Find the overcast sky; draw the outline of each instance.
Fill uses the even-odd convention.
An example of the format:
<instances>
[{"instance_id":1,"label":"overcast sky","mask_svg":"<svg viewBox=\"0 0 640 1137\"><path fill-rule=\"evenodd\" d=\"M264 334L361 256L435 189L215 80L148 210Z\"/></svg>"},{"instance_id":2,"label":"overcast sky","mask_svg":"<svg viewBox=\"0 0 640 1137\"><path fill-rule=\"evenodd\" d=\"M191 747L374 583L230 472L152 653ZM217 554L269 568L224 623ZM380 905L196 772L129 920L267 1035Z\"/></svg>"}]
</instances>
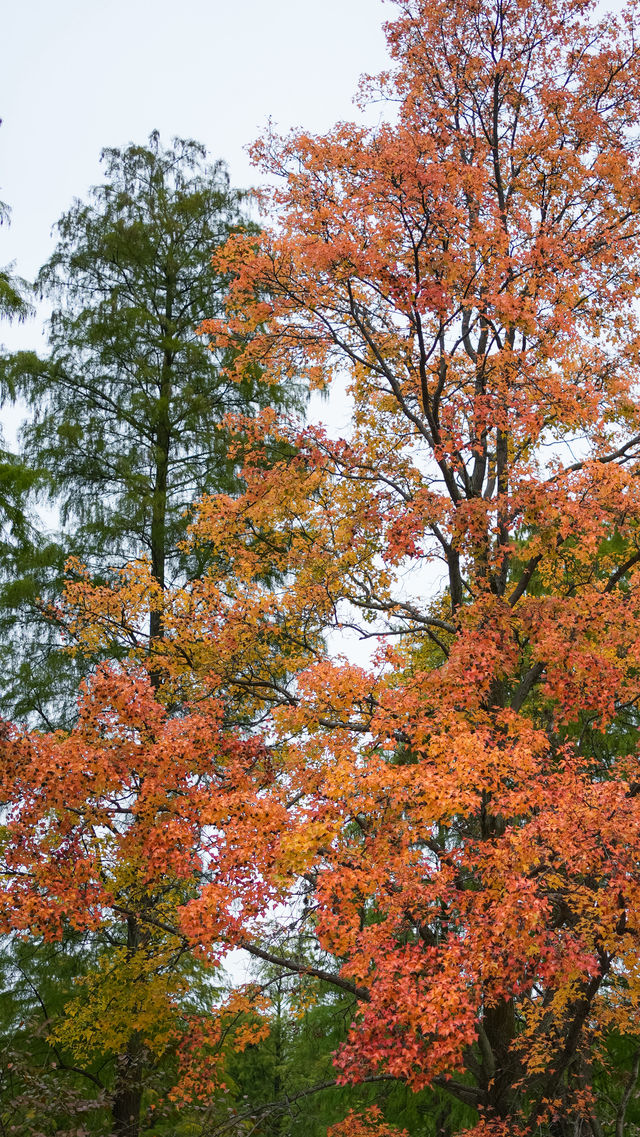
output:
<instances>
[{"instance_id":1,"label":"overcast sky","mask_svg":"<svg viewBox=\"0 0 640 1137\"><path fill-rule=\"evenodd\" d=\"M360 73L382 70L386 60L382 22L392 17L393 7L378 0L193 0L50 0L15 0L3 13L0 55L0 198L12 207L12 227L0 229L0 265L14 259L18 273L31 278L52 250L51 227L75 196L83 197L90 185L101 179L98 157L102 147L143 141L155 127L166 141L176 135L203 141L213 156L227 160L234 185L245 186L257 180L244 149L262 130L270 116L283 129L298 125L317 133L356 113L351 102Z\"/></svg>"},{"instance_id":2,"label":"overcast sky","mask_svg":"<svg viewBox=\"0 0 640 1137\"><path fill-rule=\"evenodd\" d=\"M31 280L53 250L52 226L76 197L84 198L90 186L102 180L99 156L102 147L142 143L156 127L165 142L178 135L204 142L212 157L226 159L234 186L245 187L259 182L260 173L252 168L245 148L261 133L270 117L283 132L296 125L317 133L358 114L352 102L360 74L380 72L388 62L382 23L394 16L393 4L379 0L230 0L101 0L15 0L4 8L0 41L0 197L12 210L11 226L0 227L0 266L15 260L15 272ZM46 349L41 317L22 325L2 324L0 343L11 349ZM22 410L5 406L0 412L6 443L13 445ZM340 431L346 408L335 416Z\"/></svg>"}]
</instances>

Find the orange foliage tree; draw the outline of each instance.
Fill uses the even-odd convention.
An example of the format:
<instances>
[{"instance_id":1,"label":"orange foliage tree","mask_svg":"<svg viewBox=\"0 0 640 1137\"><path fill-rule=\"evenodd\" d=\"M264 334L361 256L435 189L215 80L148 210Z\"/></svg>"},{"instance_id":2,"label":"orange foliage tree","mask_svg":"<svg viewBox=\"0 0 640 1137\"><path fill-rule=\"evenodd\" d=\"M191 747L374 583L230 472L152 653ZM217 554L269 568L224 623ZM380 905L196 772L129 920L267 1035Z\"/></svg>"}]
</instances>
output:
<instances>
[{"instance_id":1,"label":"orange foliage tree","mask_svg":"<svg viewBox=\"0 0 640 1137\"><path fill-rule=\"evenodd\" d=\"M639 409L640 177L637 152L640 69L635 8L597 21L587 0L400 0L398 18L387 29L394 66L362 91L390 105L390 122L371 128L341 124L327 137L268 137L255 156L280 182L270 196L275 225L260 236L236 236L215 259L232 280L227 319L205 325L214 342L233 345L240 367L257 360L272 383L302 374L323 387L336 371L349 376L354 422L344 440L265 415L245 425L246 494L202 501L190 540L207 546L211 568L204 579L163 594L165 639L144 659L96 678L87 697L92 708L69 738L8 737L6 791L16 803L5 834L5 919L24 928L60 919L100 919L153 893L153 880L186 880L161 915L138 904L136 920L177 936L214 963L233 945L352 992L358 1009L336 1062L341 1080L397 1079L416 1089L435 1084L478 1111L477 1135L624 1133L634 1073L613 1105L596 1102L591 1077L612 1035L640 1036L640 781L637 704L640 694L640 420ZM94 646L117 629L125 641L151 603L148 566L130 566L117 589L76 582L66 598L74 634ZM266 926L279 911L314 938L315 955L265 946ZM346 630L373 648L358 665L339 651ZM341 1133L369 1132L377 1118L347 1118ZM104 815L116 807L140 818L133 826ZM163 678L155 695L143 674L146 665ZM106 832L116 834L105 871ZM271 466L274 450L279 437L285 458Z\"/></svg>"}]
</instances>

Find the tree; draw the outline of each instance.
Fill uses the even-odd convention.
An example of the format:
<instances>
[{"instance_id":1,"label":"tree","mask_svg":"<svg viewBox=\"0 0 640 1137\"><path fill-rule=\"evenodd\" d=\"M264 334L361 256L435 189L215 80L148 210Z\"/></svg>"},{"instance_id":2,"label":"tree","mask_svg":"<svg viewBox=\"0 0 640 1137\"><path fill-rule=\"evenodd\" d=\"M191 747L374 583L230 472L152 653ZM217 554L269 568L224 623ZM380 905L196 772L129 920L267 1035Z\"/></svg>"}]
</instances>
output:
<instances>
[{"instance_id":1,"label":"tree","mask_svg":"<svg viewBox=\"0 0 640 1137\"><path fill-rule=\"evenodd\" d=\"M472 1111L474 1137L624 1133L637 1073L640 997L637 750L640 418L637 405L640 257L637 130L640 68L635 9L598 21L585 0L403 0L388 32L394 67L373 90L394 106L393 122L369 129L342 124L327 137L268 138L256 153L284 181L274 192L274 226L259 236L234 235L216 255L217 268L232 278L226 316L204 328L237 369L259 362L272 382L305 373L317 385L348 366L355 409L351 435L336 441L319 429L296 430L267 412L247 428L246 493L205 496L191 530L191 544L210 560L206 574L162 594L164 638L154 645L157 699L182 700L180 754L199 754L197 706L217 707L226 772L202 784L197 771L172 782L171 747L147 738L138 714L140 656L95 692L96 717L107 715L100 739L126 731L162 789L145 810L149 839L140 845L133 825L116 861L150 875L171 849L170 872L190 872L197 851L203 868L166 924L213 963L232 945L354 996L358 1010L336 1060L340 1080L376 1079L441 1090ZM84 742L10 736L6 743L8 791L16 804L7 830L5 920L46 925L64 905L80 908L70 880L109 907L96 860L92 796L82 788L88 775L108 809L117 799ZM71 631L90 643L107 642L117 618L123 646L139 623L151 572L138 564L108 585L71 584L66 599ZM313 956L262 942L267 918L279 911L316 938ZM348 625L376 647L366 667L329 653L326 637ZM626 1054L613 1107L592 1092L615 1051ZM334 1130L353 1137L377 1130L372 1113ZM75 772L73 809L64 799L56 768ZM290 453L268 468L275 434ZM64 837L46 827L53 816L65 818ZM190 1088L212 1096L216 1080ZM160 713L145 704L145 725Z\"/></svg>"},{"instance_id":2,"label":"tree","mask_svg":"<svg viewBox=\"0 0 640 1137\"><path fill-rule=\"evenodd\" d=\"M190 943L177 927L177 912L198 890L209 861L215 861L221 901L230 915L244 893L237 872L238 850L233 842L227 848L222 823L229 812L240 820L231 837L240 846L244 799L258 795L270 778L261 743L236 737L223 726L219 702L200 700L197 707L176 717L160 704L150 676L105 665L97 671L83 695L78 722L68 736L21 733L5 750L4 783L22 820L5 833L4 864L11 877L2 929L26 937L39 932L46 942L71 942L74 952L80 935L90 933L94 946L80 956L81 968L66 978L64 1014L46 1014L46 1045L57 1077L65 1069L109 1092L114 1134L138 1134L146 1110L155 1106L150 1076L159 1062L178 1064L178 1076L168 1073L166 1090L188 1107L205 1093L206 1113L214 1112L224 1089L216 1084L220 1058L214 1048L238 1031L240 1047L262 1036L265 1023L246 1022L246 1015L260 1005L254 992L225 1004L210 977L203 976L189 956ZM48 818L49 852L33 861L30 828L44 806ZM246 899L250 903L254 883L247 881ZM38 1001L46 1001L37 981ZM261 821L268 824L268 804Z\"/></svg>"},{"instance_id":3,"label":"tree","mask_svg":"<svg viewBox=\"0 0 640 1137\"><path fill-rule=\"evenodd\" d=\"M233 430L224 417L257 411L266 404L293 407L302 401L296 382L285 393L262 381L260 367L251 366L233 381L224 373L231 357L213 349L194 330L205 313L220 309L227 281L211 268L211 250L235 231L256 232L243 213L244 195L231 189L224 163L209 163L202 145L178 138L165 150L155 132L147 145L105 150L106 181L93 189L89 203L77 202L58 224L59 241L54 254L38 275L38 288L56 304L50 322L50 353L45 359L26 351L4 356L3 377L9 391L24 396L33 414L21 433L25 460L46 479L50 498L61 514L64 530L61 537L6 563L0 624L3 634L3 707L6 713L46 726L69 725L77 715L77 682L103 657L118 654L117 644L73 657L61 648L61 627L53 612L59 600L65 560L74 552L79 557L77 575L105 579L129 558L148 554L151 577L149 596L161 597L165 583L201 572L201 563L181 549L189 505L205 490L236 488L238 466L228 455ZM181 948L151 947L136 922L135 911L168 903L138 885L129 907L98 927L83 965L101 991L106 952L130 962L115 969L120 984L130 975L137 995L147 973L171 971L178 990L187 964ZM137 1132L142 1098L142 1068L159 1053L142 1044L143 1032L130 1029L137 1016L128 1003L119 1034L124 1049L115 1062L120 1072L112 1089L114 1124L118 1132ZM132 640L145 646L162 638L161 601L144 606ZM67 921L60 929L73 950L74 934ZM113 1046L105 1033L104 1056L113 1058ZM64 1012L75 1013L72 999Z\"/></svg>"},{"instance_id":4,"label":"tree","mask_svg":"<svg viewBox=\"0 0 640 1137\"><path fill-rule=\"evenodd\" d=\"M32 307L27 298L28 286L26 281L15 275L13 263L0 268L0 318L24 320L31 314ZM0 225L9 224L11 212L9 206L4 202L0 201Z\"/></svg>"},{"instance_id":5,"label":"tree","mask_svg":"<svg viewBox=\"0 0 640 1137\"><path fill-rule=\"evenodd\" d=\"M637 1035L636 665L638 416L636 407L638 250L637 159L634 145L639 67L633 12L597 23L582 2L471 2L454 4L406 2L388 31L396 69L382 80L382 93L399 107L396 122L370 130L341 125L327 138L269 139L256 151L269 170L286 178L274 198L280 222L251 257L241 238L231 242L218 262L236 274L228 325L206 323L222 344L263 325L250 347L276 376L294 364L321 379L337 358L350 366L356 408L353 435L339 444L309 436L306 463L270 492L294 583L283 605L291 624L311 610L320 625L349 623L382 640L370 669L321 658L300 674L273 714L290 747L286 790L301 812L290 814L290 857L313 884L318 938L359 992L362 1011L338 1060L346 1079L382 1071L415 1085L440 1084L481 1113L477 1132L600 1132L596 1104L588 1089L593 1054L609 1031ZM267 491L255 481L252 498L228 510L224 538L242 548L247 518L265 510ZM439 561L447 572L447 590L424 599L425 573L408 572ZM203 506L200 535L223 541L215 508ZM629 749L595 751L591 738L615 734ZM251 300L268 293L269 307Z\"/></svg>"},{"instance_id":6,"label":"tree","mask_svg":"<svg viewBox=\"0 0 640 1137\"><path fill-rule=\"evenodd\" d=\"M26 351L4 357L4 382L27 401L33 416L21 431L25 462L48 477L49 494L65 526L59 550L5 605L6 621L32 619L40 596L45 619L37 621L38 635L22 665L15 637L4 650L5 713L38 716L45 726L72 719L78 678L67 657L55 651L56 630L50 621L50 609L59 597L64 557L75 553L95 574L142 554L149 554L153 577L162 586L176 575L199 571L199 565L187 565L179 550L189 505L205 491L233 487L236 473L228 458L228 433L221 420L233 411L246 413L271 403L292 406L301 396L294 382L285 393L261 382L259 366L251 365L232 381L224 370L230 359L194 333L204 314L221 309L227 280L211 268L210 252L236 230L256 233L242 213L244 194L231 189L223 162L209 163L202 145L178 138L165 150L156 131L145 145L103 151L106 181L93 189L88 203L77 201L58 223L59 244L38 277L37 286L55 305L49 327L50 352L45 359ZM151 612L150 636L162 635L158 614ZM38 690L24 689L27 671L38 676ZM17 635L24 645L29 635L23 623Z\"/></svg>"},{"instance_id":7,"label":"tree","mask_svg":"<svg viewBox=\"0 0 640 1137\"><path fill-rule=\"evenodd\" d=\"M2 530L0 541L0 559L11 591L14 576L24 570L25 563L31 565L42 559L50 560L50 550L38 537L29 514L29 498L40 485L39 472L31 468L18 457L2 447L0 451L0 515ZM11 263L0 268L0 319L24 321L34 311L28 297L29 287L26 281L14 273L14 267ZM0 226L10 222L10 210L7 204L0 201ZM11 387L3 393L11 398L15 398L15 389Z\"/></svg>"},{"instance_id":8,"label":"tree","mask_svg":"<svg viewBox=\"0 0 640 1137\"><path fill-rule=\"evenodd\" d=\"M61 1005L70 998L69 983L81 973L85 959L83 939L88 937L76 935L73 945L67 935L65 942L43 944L37 940L4 939L0 959L0 1051L2 1055L2 1075L0 1079L0 1129L22 1136L36 1132L66 1135L77 1133L78 1128L100 1116L106 1118L108 1102L101 1080L100 1064L79 1063L47 1037Z\"/></svg>"}]
</instances>

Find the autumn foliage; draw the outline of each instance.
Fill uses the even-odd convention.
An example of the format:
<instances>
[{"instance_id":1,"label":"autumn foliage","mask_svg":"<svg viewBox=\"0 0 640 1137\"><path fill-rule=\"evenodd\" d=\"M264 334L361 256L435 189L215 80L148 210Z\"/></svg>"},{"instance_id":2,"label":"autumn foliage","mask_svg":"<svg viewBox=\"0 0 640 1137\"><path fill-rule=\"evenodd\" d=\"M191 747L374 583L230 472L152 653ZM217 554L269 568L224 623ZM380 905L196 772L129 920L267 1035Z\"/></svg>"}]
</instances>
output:
<instances>
[{"instance_id":1,"label":"autumn foliage","mask_svg":"<svg viewBox=\"0 0 640 1137\"><path fill-rule=\"evenodd\" d=\"M393 68L362 91L390 103L389 122L371 128L340 124L328 137L270 137L255 147L256 161L281 180L269 196L273 227L231 239L215 260L232 281L227 317L204 325L213 342L233 348L237 369L258 363L271 383L304 374L315 387L347 374L354 415L346 438L265 413L241 427L246 493L202 499L189 538L212 567L199 581L160 591L143 561L129 566L117 587L96 587L78 575L66 598L69 634L94 649L132 642L146 612L162 605L165 638L124 664L101 669L82 695L80 721L68 737L13 733L5 739L5 798L13 802L5 832L4 925L56 934L62 921L94 925L120 917L136 922L135 958L167 950L174 937L213 964L239 945L354 994L358 1012L335 1060L340 1080L397 1079L416 1089L435 1084L478 1111L477 1135L605 1132L590 1080L611 1036L640 1036L640 778L637 705L640 694L640 453L639 371L640 199L637 141L640 71L635 8L599 21L584 0L402 0L388 32ZM265 945L268 924L278 910L313 935L317 949L305 959ZM344 1121L344 1137L376 1131L373 1115ZM623 1134L629 1096L624 1090L607 1123ZM342 636L370 648L353 663ZM139 1032L155 1021L152 1007L140 1009Z\"/></svg>"}]
</instances>

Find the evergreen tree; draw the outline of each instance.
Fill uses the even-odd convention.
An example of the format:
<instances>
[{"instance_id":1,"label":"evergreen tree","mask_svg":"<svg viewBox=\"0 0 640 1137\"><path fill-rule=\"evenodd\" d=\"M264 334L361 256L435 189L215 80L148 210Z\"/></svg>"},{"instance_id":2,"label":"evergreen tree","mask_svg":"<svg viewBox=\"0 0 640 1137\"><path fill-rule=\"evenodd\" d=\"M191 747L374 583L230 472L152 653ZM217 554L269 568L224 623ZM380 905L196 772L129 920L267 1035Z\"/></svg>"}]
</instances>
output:
<instances>
[{"instance_id":1,"label":"evergreen tree","mask_svg":"<svg viewBox=\"0 0 640 1137\"><path fill-rule=\"evenodd\" d=\"M59 222L57 248L38 276L37 289L54 305L49 327L49 354L20 351L1 360L5 389L24 398L32 414L21 435L24 460L45 479L48 501L59 511L62 532L20 561L5 562L4 583L0 593L0 659L4 680L0 710L48 727L73 720L79 671L91 666L92 659L75 660L60 649L59 632L51 611L60 594L66 556L76 555L95 578L104 578L133 557L147 556L154 579L162 588L173 580L203 571L197 558L186 559L178 547L188 523L188 508L202 493L236 489L239 470L229 451L230 433L223 421L228 412L251 416L268 405L299 407L301 391L292 387L284 396L263 382L257 366L229 379L231 355L213 351L195 329L203 318L221 309L227 282L210 267L211 251L237 230L250 233L253 227L243 211L245 195L232 189L223 162L209 163L203 145L179 138L165 149L154 131L146 145L104 150L105 182L92 190L88 202L77 201ZM108 1087L113 1132L131 1137L139 1132L144 1093L153 1065L133 1032L123 1052L98 1063L102 1087ZM108 944L95 937L82 956L82 970L90 970L106 953L122 951L132 959L144 949L142 933L134 915L111 927ZM75 941L73 933L60 946L68 984L73 989ZM141 640L163 637L161 612L152 610ZM7 943L6 975L16 966L16 944ZM63 991L49 999L64 1016ZM39 948L34 944L31 966L41 968ZM12 1038L11 1024L0 1024L0 1037ZM38 1011L34 985L32 1020Z\"/></svg>"},{"instance_id":2,"label":"evergreen tree","mask_svg":"<svg viewBox=\"0 0 640 1137\"><path fill-rule=\"evenodd\" d=\"M106 181L92 189L88 202L77 201L58 223L58 246L40 272L36 287L55 305L49 326L50 351L46 357L23 351L4 357L2 371L7 388L25 398L33 416L22 432L24 458L33 469L46 473L49 497L59 510L64 530L57 550L50 544L36 571L13 574L3 594L0 659L5 680L0 709L21 718L36 716L48 726L72 718L78 677L73 662L56 651L57 633L47 614L47 605L57 598L65 555L76 554L95 575L142 554L148 556L153 576L162 586L177 574L199 572L199 565L186 565L178 550L190 504L203 493L233 488L237 475L228 453L229 434L220 424L228 412L250 414L272 401L295 403L298 392L283 396L261 382L258 369L246 370L239 380L230 380L223 369L231 361L195 333L202 318L220 310L227 282L210 266L210 253L234 231L253 228L243 212L244 194L232 189L223 162L209 162L202 144L178 138L165 150L156 131L145 145L103 150ZM152 612L150 637L161 636L161 616Z\"/></svg>"},{"instance_id":3,"label":"evergreen tree","mask_svg":"<svg viewBox=\"0 0 640 1137\"><path fill-rule=\"evenodd\" d=\"M26 281L14 273L14 264L0 266L0 317L9 320L17 319L21 321L27 318L32 312L32 306L28 298L29 287ZM9 224L11 211L7 203L0 201L0 225Z\"/></svg>"},{"instance_id":4,"label":"evergreen tree","mask_svg":"<svg viewBox=\"0 0 640 1137\"><path fill-rule=\"evenodd\" d=\"M61 565L60 549L37 530L30 515L29 504L34 492L43 487L40 472L5 447L0 433L0 641L0 658L4 664L7 659L7 633L16 645L24 639L24 600L35 596L33 577L50 574L55 565ZM29 283L15 273L13 263L0 267L0 319L10 322L14 320L23 321L33 313ZM0 713L15 709L19 714L37 708L40 700L39 684L33 682L33 669L17 657L20 653L17 649L12 687L17 697L7 705L0 690ZM4 373L1 393L4 400L11 401L16 397L16 391L9 374ZM0 201L0 225L9 224L11 212L7 204ZM69 671L70 660L62 666Z\"/></svg>"}]
</instances>

